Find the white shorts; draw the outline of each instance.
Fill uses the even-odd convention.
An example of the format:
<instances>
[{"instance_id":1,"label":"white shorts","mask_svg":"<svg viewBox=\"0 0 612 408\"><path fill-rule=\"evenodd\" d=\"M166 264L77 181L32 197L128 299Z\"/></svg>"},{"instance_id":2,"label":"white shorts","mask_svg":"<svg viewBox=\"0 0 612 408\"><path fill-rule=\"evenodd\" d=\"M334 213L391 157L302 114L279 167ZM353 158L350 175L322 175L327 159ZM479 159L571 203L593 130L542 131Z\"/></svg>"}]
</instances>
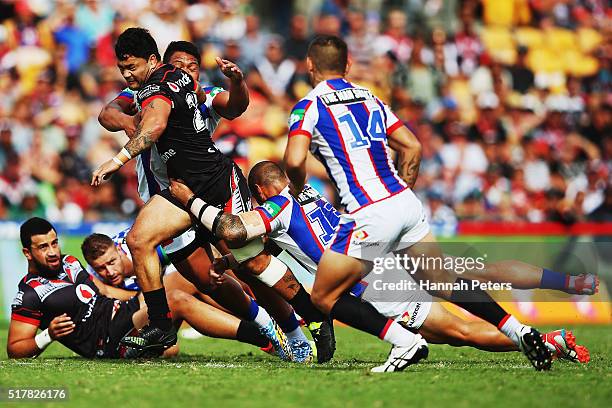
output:
<instances>
[{"instance_id":1,"label":"white shorts","mask_svg":"<svg viewBox=\"0 0 612 408\"><path fill-rule=\"evenodd\" d=\"M358 259L372 261L391 252L409 247L424 238L430 230L426 215L422 204L410 189L405 189L399 193L374 203L366 205L351 213L341 215L339 227L330 248L336 252L342 253Z\"/></svg>"},{"instance_id":2,"label":"white shorts","mask_svg":"<svg viewBox=\"0 0 612 408\"><path fill-rule=\"evenodd\" d=\"M419 289L418 284L406 270L394 268L377 273L372 272L351 290L352 294L372 304L382 315L400 322L405 322L408 327L416 330L420 328L431 310L432 296L426 291Z\"/></svg>"}]
</instances>

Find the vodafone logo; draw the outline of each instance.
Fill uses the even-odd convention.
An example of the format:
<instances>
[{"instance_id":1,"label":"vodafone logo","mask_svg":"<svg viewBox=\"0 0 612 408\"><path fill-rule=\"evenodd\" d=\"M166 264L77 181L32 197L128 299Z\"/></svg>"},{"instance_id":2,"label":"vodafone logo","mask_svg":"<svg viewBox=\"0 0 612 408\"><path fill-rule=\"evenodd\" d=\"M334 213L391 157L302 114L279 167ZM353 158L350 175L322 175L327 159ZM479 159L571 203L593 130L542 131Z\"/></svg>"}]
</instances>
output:
<instances>
[{"instance_id":1,"label":"vodafone logo","mask_svg":"<svg viewBox=\"0 0 612 408\"><path fill-rule=\"evenodd\" d=\"M175 83L171 82L167 82L168 85L170 89L174 92L178 93L180 90L180 89Z\"/></svg>"},{"instance_id":2,"label":"vodafone logo","mask_svg":"<svg viewBox=\"0 0 612 408\"><path fill-rule=\"evenodd\" d=\"M84 303L89 303L96 295L95 291L90 287L87 285L83 284L79 284L76 288L76 292L78 299Z\"/></svg>"}]
</instances>

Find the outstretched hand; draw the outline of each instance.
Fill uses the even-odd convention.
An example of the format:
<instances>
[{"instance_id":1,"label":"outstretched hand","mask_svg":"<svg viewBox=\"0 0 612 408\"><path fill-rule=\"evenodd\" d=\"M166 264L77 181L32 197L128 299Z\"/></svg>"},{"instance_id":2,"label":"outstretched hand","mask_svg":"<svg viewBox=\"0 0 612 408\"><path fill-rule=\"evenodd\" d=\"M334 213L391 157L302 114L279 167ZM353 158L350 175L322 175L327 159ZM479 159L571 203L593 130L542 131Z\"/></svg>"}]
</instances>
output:
<instances>
[{"instance_id":1,"label":"outstretched hand","mask_svg":"<svg viewBox=\"0 0 612 408\"><path fill-rule=\"evenodd\" d=\"M242 81L244 76L242 72L238 66L234 63L228 60L216 57L216 62L219 67L225 76L232 80L237 81Z\"/></svg>"},{"instance_id":2,"label":"outstretched hand","mask_svg":"<svg viewBox=\"0 0 612 408\"><path fill-rule=\"evenodd\" d=\"M111 159L104 163L100 166L93 172L92 177L91 186L99 186L103 181L108 179L117 171L122 167L118 163Z\"/></svg>"}]
</instances>

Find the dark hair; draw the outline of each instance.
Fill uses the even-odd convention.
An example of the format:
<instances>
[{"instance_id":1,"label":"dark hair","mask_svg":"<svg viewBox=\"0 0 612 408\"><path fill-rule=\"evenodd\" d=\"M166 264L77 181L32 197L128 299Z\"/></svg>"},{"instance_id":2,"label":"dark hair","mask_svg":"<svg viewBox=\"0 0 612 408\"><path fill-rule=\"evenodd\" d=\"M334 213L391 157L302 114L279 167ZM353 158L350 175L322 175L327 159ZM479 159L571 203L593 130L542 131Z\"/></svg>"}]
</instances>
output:
<instances>
[{"instance_id":1,"label":"dark hair","mask_svg":"<svg viewBox=\"0 0 612 408\"><path fill-rule=\"evenodd\" d=\"M258 163L250 170L248 178L248 184L250 191L254 194L256 191L255 185L273 184L279 181L286 179L286 175L280 166L273 162L269 161L263 161Z\"/></svg>"},{"instance_id":2,"label":"dark hair","mask_svg":"<svg viewBox=\"0 0 612 408\"><path fill-rule=\"evenodd\" d=\"M161 58L155 41L147 29L131 27L120 34L115 45L115 52L117 59L121 61L126 59L130 56L142 58L148 60L151 55L155 55L159 61Z\"/></svg>"},{"instance_id":3,"label":"dark hair","mask_svg":"<svg viewBox=\"0 0 612 408\"><path fill-rule=\"evenodd\" d=\"M164 54L163 59L164 63L168 64L172 55L176 52L184 52L194 57L199 65L201 64L201 56L198 49L196 45L191 42L185 41L172 41L168 46Z\"/></svg>"},{"instance_id":4,"label":"dark hair","mask_svg":"<svg viewBox=\"0 0 612 408\"><path fill-rule=\"evenodd\" d=\"M52 224L48 221L42 218L34 217L29 219L22 224L20 228L20 238L23 248L30 248L32 243L32 236L37 235L44 235L48 233L52 230L55 231L55 229Z\"/></svg>"},{"instance_id":5,"label":"dark hair","mask_svg":"<svg viewBox=\"0 0 612 408\"><path fill-rule=\"evenodd\" d=\"M86 238L81 245L81 250L86 261L89 262L98 258L106 252L110 246L115 245L112 239L106 235L98 233L93 233Z\"/></svg>"},{"instance_id":6,"label":"dark hair","mask_svg":"<svg viewBox=\"0 0 612 408\"><path fill-rule=\"evenodd\" d=\"M323 72L343 73L345 72L348 60L348 48L346 43L339 37L331 35L319 35L312 40L308 49L308 55L318 71Z\"/></svg>"}]
</instances>

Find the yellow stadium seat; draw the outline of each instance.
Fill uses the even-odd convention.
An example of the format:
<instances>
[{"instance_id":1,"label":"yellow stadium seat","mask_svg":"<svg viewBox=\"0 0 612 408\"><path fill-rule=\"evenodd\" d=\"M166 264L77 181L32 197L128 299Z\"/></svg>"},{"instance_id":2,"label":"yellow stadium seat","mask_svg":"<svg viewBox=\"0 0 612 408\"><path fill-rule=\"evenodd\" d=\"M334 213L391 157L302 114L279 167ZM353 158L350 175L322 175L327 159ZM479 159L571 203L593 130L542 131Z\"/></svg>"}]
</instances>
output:
<instances>
[{"instance_id":1,"label":"yellow stadium seat","mask_svg":"<svg viewBox=\"0 0 612 408\"><path fill-rule=\"evenodd\" d=\"M517 44L528 47L528 48L541 47L544 45L544 35L541 30L531 27L517 27L514 33L514 36Z\"/></svg>"},{"instance_id":2,"label":"yellow stadium seat","mask_svg":"<svg viewBox=\"0 0 612 408\"><path fill-rule=\"evenodd\" d=\"M597 59L587 55L582 54L577 51L570 51L563 54L565 72L574 76L580 77L591 76L597 72L599 65Z\"/></svg>"},{"instance_id":3,"label":"yellow stadium seat","mask_svg":"<svg viewBox=\"0 0 612 408\"><path fill-rule=\"evenodd\" d=\"M564 71L564 63L562 58L559 58L559 52L547 48L538 48L530 50L527 56L527 64L535 73L540 72L549 72Z\"/></svg>"},{"instance_id":4,"label":"yellow stadium seat","mask_svg":"<svg viewBox=\"0 0 612 408\"><path fill-rule=\"evenodd\" d=\"M507 28L501 27L484 27L481 33L481 39L483 43L489 52L499 49L506 49L515 48L515 44L511 32Z\"/></svg>"},{"instance_id":5,"label":"yellow stadium seat","mask_svg":"<svg viewBox=\"0 0 612 408\"><path fill-rule=\"evenodd\" d=\"M554 50L561 50L574 49L578 46L577 40L575 34L571 31L565 29L557 28L552 28L546 31L545 34L546 45L550 48Z\"/></svg>"},{"instance_id":6,"label":"yellow stadium seat","mask_svg":"<svg viewBox=\"0 0 612 408\"><path fill-rule=\"evenodd\" d=\"M578 45L580 49L583 53L588 54L594 51L603 41L603 36L597 31L591 28L580 28L577 32Z\"/></svg>"}]
</instances>

